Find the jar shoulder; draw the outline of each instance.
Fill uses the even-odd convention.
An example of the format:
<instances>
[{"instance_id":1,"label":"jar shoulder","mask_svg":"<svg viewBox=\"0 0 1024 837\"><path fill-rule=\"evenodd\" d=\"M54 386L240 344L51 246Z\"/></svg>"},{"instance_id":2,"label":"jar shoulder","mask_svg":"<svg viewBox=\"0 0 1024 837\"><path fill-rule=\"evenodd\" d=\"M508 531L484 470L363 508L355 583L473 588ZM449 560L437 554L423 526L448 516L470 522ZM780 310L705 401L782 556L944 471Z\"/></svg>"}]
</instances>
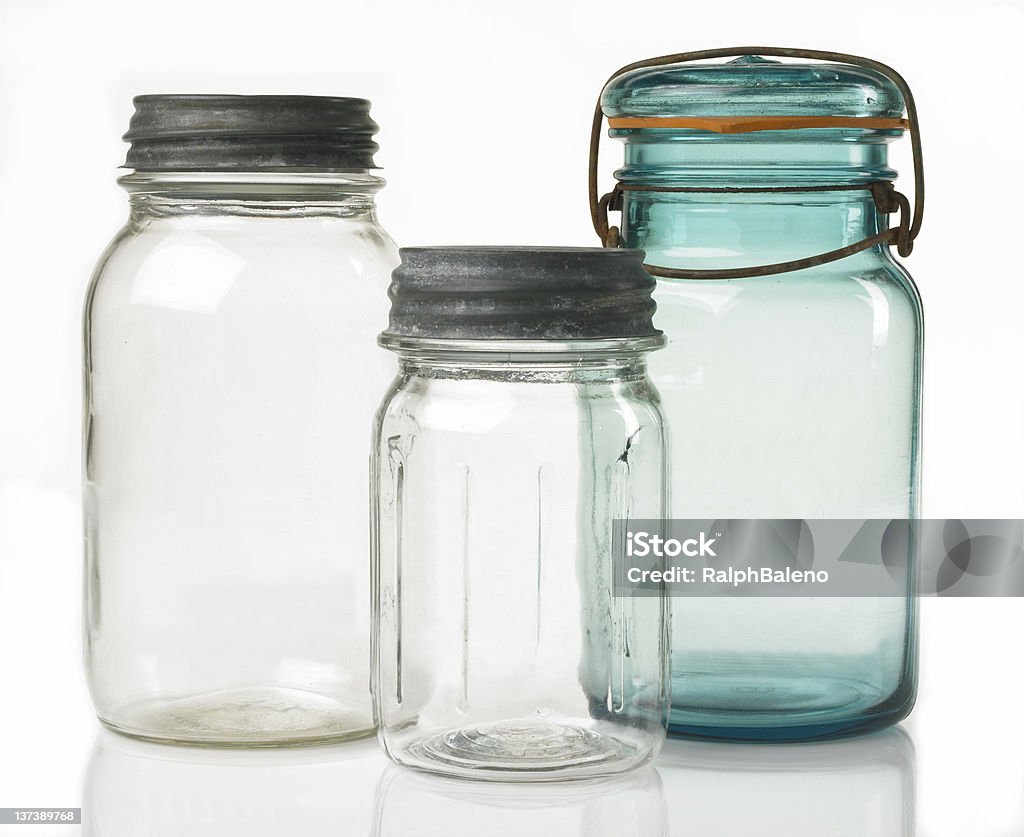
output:
<instances>
[{"instance_id":1,"label":"jar shoulder","mask_svg":"<svg viewBox=\"0 0 1024 837\"><path fill-rule=\"evenodd\" d=\"M648 376L582 383L568 381L543 383L518 381L508 378L438 378L409 374L399 374L384 397L378 415L378 435L383 440L399 435L454 431L462 433L534 433L540 427L547 432L565 431L575 435L580 425L581 415L600 423L611 432L630 434L643 430L661 437L664 423L660 395Z\"/></svg>"},{"instance_id":2,"label":"jar shoulder","mask_svg":"<svg viewBox=\"0 0 1024 837\"><path fill-rule=\"evenodd\" d=\"M235 293L270 295L320 287L349 293L353 298L371 296L385 299L390 273L400 261L395 243L377 221L311 217L300 219L229 219L196 223L194 218L175 223L165 219L141 223L130 220L115 236L100 256L89 286L87 306L122 303L177 294L184 286L219 283Z\"/></svg>"},{"instance_id":3,"label":"jar shoulder","mask_svg":"<svg viewBox=\"0 0 1024 837\"><path fill-rule=\"evenodd\" d=\"M838 312L845 308L855 311L881 313L920 327L922 319L922 299L916 284L907 269L884 253L781 275L728 280L680 280L659 278L654 295L663 317L670 316L673 308L705 311L718 317L735 316L738 311L801 307L807 310L820 309Z\"/></svg>"}]
</instances>

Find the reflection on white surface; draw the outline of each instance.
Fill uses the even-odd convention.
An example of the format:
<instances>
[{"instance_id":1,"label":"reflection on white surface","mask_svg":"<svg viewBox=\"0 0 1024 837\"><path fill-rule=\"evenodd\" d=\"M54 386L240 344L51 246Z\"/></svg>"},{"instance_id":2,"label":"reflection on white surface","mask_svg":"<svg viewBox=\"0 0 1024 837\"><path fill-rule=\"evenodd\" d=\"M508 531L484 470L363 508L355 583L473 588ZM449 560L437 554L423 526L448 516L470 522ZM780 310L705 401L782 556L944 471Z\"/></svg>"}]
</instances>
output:
<instances>
[{"instance_id":1,"label":"reflection on white surface","mask_svg":"<svg viewBox=\"0 0 1024 837\"><path fill-rule=\"evenodd\" d=\"M751 837L911 837L914 833L914 747L904 730L897 728L865 737L841 741L782 745L668 741L657 763L663 780L673 837Z\"/></svg>"},{"instance_id":2,"label":"reflection on white surface","mask_svg":"<svg viewBox=\"0 0 1024 837\"><path fill-rule=\"evenodd\" d=\"M89 837L275 837L282 835L318 837L371 834L374 788L386 760L373 739L329 746L271 750L210 750L145 743L102 731L98 737L88 769L83 800L83 834Z\"/></svg>"},{"instance_id":3,"label":"reflection on white surface","mask_svg":"<svg viewBox=\"0 0 1024 837\"><path fill-rule=\"evenodd\" d=\"M658 772L649 766L620 777L596 780L543 783L497 783L450 779L393 766L383 774L377 792L377 810L374 837L566 837L663 837L668 834L664 797Z\"/></svg>"},{"instance_id":4,"label":"reflection on white surface","mask_svg":"<svg viewBox=\"0 0 1024 837\"><path fill-rule=\"evenodd\" d=\"M209 750L152 744L101 731L89 765L83 801L83 834L89 837L328 837L548 837L886 837L914 837L915 750L908 736L899 728L847 741L786 745L669 741L654 766L609 779L545 783L498 783L449 779L390 765L373 739L321 747L256 750Z\"/></svg>"}]
</instances>

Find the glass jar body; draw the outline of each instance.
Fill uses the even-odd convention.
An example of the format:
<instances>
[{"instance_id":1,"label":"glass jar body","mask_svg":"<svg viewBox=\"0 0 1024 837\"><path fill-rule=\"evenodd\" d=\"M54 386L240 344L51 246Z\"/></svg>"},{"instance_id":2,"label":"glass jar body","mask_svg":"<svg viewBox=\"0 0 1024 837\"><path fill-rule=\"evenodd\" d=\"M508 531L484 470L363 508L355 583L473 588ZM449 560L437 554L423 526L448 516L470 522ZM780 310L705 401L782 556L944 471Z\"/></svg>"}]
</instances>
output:
<instances>
[{"instance_id":1,"label":"glass jar body","mask_svg":"<svg viewBox=\"0 0 1024 837\"><path fill-rule=\"evenodd\" d=\"M878 247L830 264L775 276L728 280L657 280L658 322L670 343L651 360L651 375L660 391L672 436L672 516L679 518L904 518L917 516L922 332L921 302L912 280L883 247ZM674 608L671 732L696 736L781 740L829 737L889 725L909 713L916 691L916 605L909 585L903 597L795 599L685 599ZM627 194L623 233L626 246L645 248L648 263L669 267L714 269L783 262L842 247L885 228L867 191L781 195ZM856 145L849 153L862 163Z\"/></svg>"},{"instance_id":2,"label":"glass jar body","mask_svg":"<svg viewBox=\"0 0 1024 837\"><path fill-rule=\"evenodd\" d=\"M92 693L101 721L120 731L153 739L238 745L302 742L367 734L373 727L369 693L368 498L364 467L374 408L393 371L393 360L374 343L387 311L386 286L398 254L374 217L372 195L381 182L369 176L320 177L315 188L293 182L241 184L179 175L166 183L157 175L134 187L131 219L102 258L89 290L85 311L85 388L86 664ZM359 374L346 374L346 361L360 357Z\"/></svg>"},{"instance_id":3,"label":"glass jar body","mask_svg":"<svg viewBox=\"0 0 1024 837\"><path fill-rule=\"evenodd\" d=\"M667 709L665 600L613 596L611 556L612 520L661 515L666 506L665 441L657 395L647 378L643 362L587 364L583 361L466 364L455 355L451 364L405 362L379 414L373 465L375 487L375 707L384 749L399 763L442 773L488 779L557 779L617 773L649 760L664 736Z\"/></svg>"}]
</instances>

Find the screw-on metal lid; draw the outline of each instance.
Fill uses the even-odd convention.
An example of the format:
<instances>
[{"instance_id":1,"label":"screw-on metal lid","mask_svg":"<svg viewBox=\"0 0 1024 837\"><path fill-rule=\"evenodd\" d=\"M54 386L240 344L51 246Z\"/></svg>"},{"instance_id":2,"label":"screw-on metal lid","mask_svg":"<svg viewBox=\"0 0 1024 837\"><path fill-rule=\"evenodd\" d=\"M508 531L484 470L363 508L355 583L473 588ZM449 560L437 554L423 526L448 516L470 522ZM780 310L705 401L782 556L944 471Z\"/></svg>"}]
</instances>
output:
<instances>
[{"instance_id":1,"label":"screw-on metal lid","mask_svg":"<svg viewBox=\"0 0 1024 837\"><path fill-rule=\"evenodd\" d=\"M651 296L656 281L644 270L642 250L591 248L480 247L401 248L401 265L393 272L389 295L392 301L389 325L383 336L432 339L521 340L607 339L657 337L662 334L651 323L656 306Z\"/></svg>"},{"instance_id":2,"label":"screw-on metal lid","mask_svg":"<svg viewBox=\"0 0 1024 837\"><path fill-rule=\"evenodd\" d=\"M166 171L273 170L303 168L317 170L357 170L374 168L373 153L379 148L372 138L379 128L369 115L370 102L366 99L316 96L146 95L134 97L135 110L124 140L131 143L125 166L137 170Z\"/></svg>"}]
</instances>

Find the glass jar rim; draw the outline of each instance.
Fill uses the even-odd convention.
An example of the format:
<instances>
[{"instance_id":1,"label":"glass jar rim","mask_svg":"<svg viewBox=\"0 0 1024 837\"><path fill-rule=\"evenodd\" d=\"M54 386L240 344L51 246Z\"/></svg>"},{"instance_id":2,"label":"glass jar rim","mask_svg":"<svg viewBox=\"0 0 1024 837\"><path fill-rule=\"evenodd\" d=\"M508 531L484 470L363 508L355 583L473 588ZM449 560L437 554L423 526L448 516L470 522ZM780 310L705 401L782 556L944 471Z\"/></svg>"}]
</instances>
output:
<instances>
[{"instance_id":1,"label":"glass jar rim","mask_svg":"<svg viewBox=\"0 0 1024 837\"><path fill-rule=\"evenodd\" d=\"M378 337L378 344L405 357L423 360L455 358L496 362L514 358L527 362L571 362L575 356L585 360L597 360L644 354L663 348L669 342L664 334L625 338L537 339L418 338L384 333Z\"/></svg>"},{"instance_id":2,"label":"glass jar rim","mask_svg":"<svg viewBox=\"0 0 1024 837\"><path fill-rule=\"evenodd\" d=\"M192 194L197 191L212 195L261 194L272 197L277 196L330 197L340 192L373 195L386 185L386 179L367 169L338 170L309 169L189 170L139 170L122 167L117 183L130 194L155 192Z\"/></svg>"}]
</instances>

